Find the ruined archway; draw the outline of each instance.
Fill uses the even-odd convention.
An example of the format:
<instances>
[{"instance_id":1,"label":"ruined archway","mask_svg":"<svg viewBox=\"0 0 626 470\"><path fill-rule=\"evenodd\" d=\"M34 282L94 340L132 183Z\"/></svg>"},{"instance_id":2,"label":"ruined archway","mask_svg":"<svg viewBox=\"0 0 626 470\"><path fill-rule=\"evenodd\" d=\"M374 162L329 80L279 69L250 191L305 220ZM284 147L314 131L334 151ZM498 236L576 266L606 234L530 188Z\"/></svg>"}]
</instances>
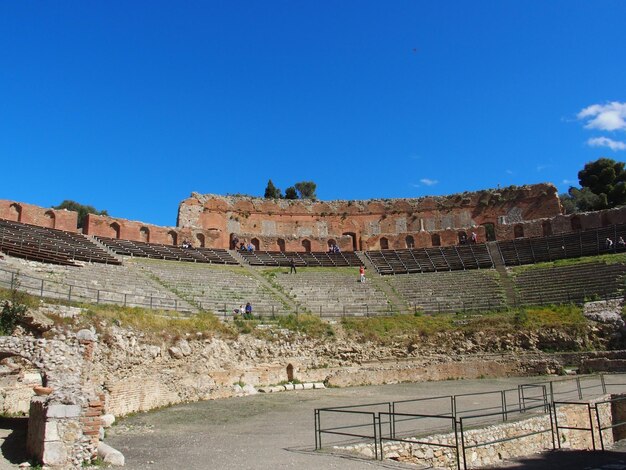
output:
<instances>
[{"instance_id":1,"label":"ruined archway","mask_svg":"<svg viewBox=\"0 0 626 470\"><path fill-rule=\"evenodd\" d=\"M301 244L304 249L305 252L311 252L311 244L310 240L306 239L304 239Z\"/></svg>"},{"instance_id":2,"label":"ruined archway","mask_svg":"<svg viewBox=\"0 0 626 470\"><path fill-rule=\"evenodd\" d=\"M43 226L47 227L48 228L55 228L55 221L56 217L53 211L49 210L44 213L44 221Z\"/></svg>"},{"instance_id":3,"label":"ruined archway","mask_svg":"<svg viewBox=\"0 0 626 470\"><path fill-rule=\"evenodd\" d=\"M485 229L485 233L486 241L494 241L496 240L496 236L495 225L492 223L489 222L482 224Z\"/></svg>"},{"instance_id":4,"label":"ruined archway","mask_svg":"<svg viewBox=\"0 0 626 470\"><path fill-rule=\"evenodd\" d=\"M109 226L111 230L111 238L121 239L120 238L120 229L121 231L120 225L116 222L114 222L109 225Z\"/></svg>"},{"instance_id":5,"label":"ruined archway","mask_svg":"<svg viewBox=\"0 0 626 470\"><path fill-rule=\"evenodd\" d=\"M553 234L552 230L552 226L550 221L548 220L542 222L542 234L545 238L545 236L550 236Z\"/></svg>"},{"instance_id":6,"label":"ruined archway","mask_svg":"<svg viewBox=\"0 0 626 470\"><path fill-rule=\"evenodd\" d=\"M518 224L514 226L514 238L523 238L524 236L524 229L523 225L519 224Z\"/></svg>"},{"instance_id":7,"label":"ruined archway","mask_svg":"<svg viewBox=\"0 0 626 470\"><path fill-rule=\"evenodd\" d=\"M251 243L254 247L255 251L261 250L260 249L260 242L258 238L252 238Z\"/></svg>"},{"instance_id":8,"label":"ruined archway","mask_svg":"<svg viewBox=\"0 0 626 470\"><path fill-rule=\"evenodd\" d=\"M385 250L389 249L389 242L387 238L385 237L381 237L379 241L380 248L381 250Z\"/></svg>"},{"instance_id":9,"label":"ruined archway","mask_svg":"<svg viewBox=\"0 0 626 470\"><path fill-rule=\"evenodd\" d=\"M579 216L573 216L570 220L571 227L572 231L578 231L582 229L582 226L581 221Z\"/></svg>"},{"instance_id":10,"label":"ruined archway","mask_svg":"<svg viewBox=\"0 0 626 470\"><path fill-rule=\"evenodd\" d=\"M440 235L435 233L431 235L431 245L434 246L440 246L441 244L441 242Z\"/></svg>"},{"instance_id":11,"label":"ruined archway","mask_svg":"<svg viewBox=\"0 0 626 470\"><path fill-rule=\"evenodd\" d=\"M141 227L139 231L140 237L140 241L148 243L150 242L150 233L149 228L145 227Z\"/></svg>"},{"instance_id":12,"label":"ruined archway","mask_svg":"<svg viewBox=\"0 0 626 470\"><path fill-rule=\"evenodd\" d=\"M204 248L205 246L205 238L204 234L200 233L197 233L196 235L196 239L198 243L198 246Z\"/></svg>"},{"instance_id":13,"label":"ruined archway","mask_svg":"<svg viewBox=\"0 0 626 470\"><path fill-rule=\"evenodd\" d=\"M286 369L287 375L287 380L288 382L292 382L294 379L294 368L292 364L288 364Z\"/></svg>"},{"instance_id":14,"label":"ruined archway","mask_svg":"<svg viewBox=\"0 0 626 470\"><path fill-rule=\"evenodd\" d=\"M282 252L284 252L286 251L285 246L286 248L285 240L280 238L277 241L278 250Z\"/></svg>"},{"instance_id":15,"label":"ruined archway","mask_svg":"<svg viewBox=\"0 0 626 470\"><path fill-rule=\"evenodd\" d=\"M464 231L459 231L457 234L459 244L462 245L466 244L468 240L467 237L467 233Z\"/></svg>"},{"instance_id":16,"label":"ruined archway","mask_svg":"<svg viewBox=\"0 0 626 470\"><path fill-rule=\"evenodd\" d=\"M16 203L14 203L9 206L9 220L18 221L16 222L21 222L22 212L22 206Z\"/></svg>"},{"instance_id":17,"label":"ruined archway","mask_svg":"<svg viewBox=\"0 0 626 470\"><path fill-rule=\"evenodd\" d=\"M414 237L410 235L409 235L405 237L406 248L410 249L414 248L415 244Z\"/></svg>"},{"instance_id":18,"label":"ruined archway","mask_svg":"<svg viewBox=\"0 0 626 470\"><path fill-rule=\"evenodd\" d=\"M172 230L167 233L167 238L170 245L176 246L178 242L178 234L174 231Z\"/></svg>"},{"instance_id":19,"label":"ruined archway","mask_svg":"<svg viewBox=\"0 0 626 470\"><path fill-rule=\"evenodd\" d=\"M346 236L350 236L352 240L352 245L353 251L357 251L357 240L356 233L354 232L344 232L343 235Z\"/></svg>"}]
</instances>

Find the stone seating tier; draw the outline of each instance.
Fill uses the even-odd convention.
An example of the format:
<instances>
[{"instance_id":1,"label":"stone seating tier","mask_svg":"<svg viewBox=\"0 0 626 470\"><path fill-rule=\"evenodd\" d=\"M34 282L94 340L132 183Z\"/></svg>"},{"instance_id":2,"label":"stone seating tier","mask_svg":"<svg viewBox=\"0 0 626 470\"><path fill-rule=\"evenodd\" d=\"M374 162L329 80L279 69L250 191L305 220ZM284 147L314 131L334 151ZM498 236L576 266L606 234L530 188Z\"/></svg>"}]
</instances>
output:
<instances>
[{"instance_id":1,"label":"stone seating tier","mask_svg":"<svg viewBox=\"0 0 626 470\"><path fill-rule=\"evenodd\" d=\"M69 265L76 265L75 261L83 261L117 265L122 264L120 260L111 255L85 236L81 234L26 224L18 222L0 219L0 251L15 257L54 264Z\"/></svg>"},{"instance_id":2,"label":"stone seating tier","mask_svg":"<svg viewBox=\"0 0 626 470\"><path fill-rule=\"evenodd\" d=\"M525 305L575 302L579 303L585 300L623 295L626 267L623 263L608 264L600 262L589 262L565 266L557 266L535 267L518 271L513 267L514 284L519 297L518 302Z\"/></svg>"}]
</instances>

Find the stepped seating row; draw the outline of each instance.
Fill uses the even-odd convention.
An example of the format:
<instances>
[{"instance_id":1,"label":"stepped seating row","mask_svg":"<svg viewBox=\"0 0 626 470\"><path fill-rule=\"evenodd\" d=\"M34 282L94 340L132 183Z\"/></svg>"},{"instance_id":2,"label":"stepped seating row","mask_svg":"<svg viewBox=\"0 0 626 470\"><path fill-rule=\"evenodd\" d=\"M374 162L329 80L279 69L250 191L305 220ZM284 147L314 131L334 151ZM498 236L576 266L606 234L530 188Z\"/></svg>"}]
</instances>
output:
<instances>
[{"instance_id":1,"label":"stepped seating row","mask_svg":"<svg viewBox=\"0 0 626 470\"><path fill-rule=\"evenodd\" d=\"M414 249L396 250L366 251L366 255L380 274L395 274L418 273L489 268L493 266L493 262L485 244L477 244L475 245L468 245Z\"/></svg>"},{"instance_id":2,"label":"stepped seating row","mask_svg":"<svg viewBox=\"0 0 626 470\"><path fill-rule=\"evenodd\" d=\"M498 273L491 268L479 271L457 271L415 274L406 274L389 277L388 281L397 293L403 297L408 303L410 308L426 313L449 313L465 311L480 311L501 309L506 307L506 300L503 287L501 286Z\"/></svg>"},{"instance_id":3,"label":"stepped seating row","mask_svg":"<svg viewBox=\"0 0 626 470\"><path fill-rule=\"evenodd\" d=\"M497 242L505 266L511 266L550 261L567 258L576 258L584 256L590 256L617 251L624 251L624 247L620 247L617 243L619 237L626 237L626 225L615 225L602 228L537 238L523 238ZM606 244L606 238L612 239L613 245L610 249Z\"/></svg>"},{"instance_id":4,"label":"stepped seating row","mask_svg":"<svg viewBox=\"0 0 626 470\"><path fill-rule=\"evenodd\" d=\"M272 293L257 279L249 275L245 268L241 267L222 266L202 264L175 263L164 261L148 260L137 258L132 262L145 273L154 278L169 289L177 293L191 304L203 310L208 310L220 315L231 315L234 309L249 302L253 305L255 314L267 315L288 313L288 308L275 298Z\"/></svg>"},{"instance_id":5,"label":"stepped seating row","mask_svg":"<svg viewBox=\"0 0 626 470\"><path fill-rule=\"evenodd\" d=\"M357 270L351 273L334 270L332 272L300 271L295 275L280 273L273 277L273 281L297 303L309 312L322 316L363 315L374 315L389 312L389 305L385 293L379 290L374 282L368 281L360 284Z\"/></svg>"},{"instance_id":6,"label":"stepped seating row","mask_svg":"<svg viewBox=\"0 0 626 470\"><path fill-rule=\"evenodd\" d=\"M538 267L531 269L526 269L518 273L513 270L514 282L518 297L517 302L524 305L555 304L571 302L580 303L588 299L611 297L623 294L626 271L626 265L620 263L610 264L599 262L591 262L565 266Z\"/></svg>"},{"instance_id":7,"label":"stepped seating row","mask_svg":"<svg viewBox=\"0 0 626 470\"><path fill-rule=\"evenodd\" d=\"M341 252L337 253L319 252L285 252L263 251L241 251L240 254L250 265L263 266L289 266L292 258L297 266L324 267L359 266L362 262L354 252Z\"/></svg>"},{"instance_id":8,"label":"stepped seating row","mask_svg":"<svg viewBox=\"0 0 626 470\"><path fill-rule=\"evenodd\" d=\"M150 258L155 259L205 263L226 264L239 264L228 251L223 249L201 248L184 248L176 246L143 242L118 239L97 236L97 238L100 242L119 255Z\"/></svg>"},{"instance_id":9,"label":"stepped seating row","mask_svg":"<svg viewBox=\"0 0 626 470\"><path fill-rule=\"evenodd\" d=\"M139 270L135 269L132 263L125 265L86 264L79 270L69 267L35 263L28 263L18 259L6 257L0 270L0 281L4 287L9 285L14 273L19 273L20 289L34 295L67 300L94 303L114 304L126 306L140 306L149 308L168 309L189 312L197 310Z\"/></svg>"},{"instance_id":10,"label":"stepped seating row","mask_svg":"<svg viewBox=\"0 0 626 470\"><path fill-rule=\"evenodd\" d=\"M108 253L103 249L81 234L26 224L18 222L0 219L0 250L9 255L26 259L60 265L76 266L75 261L82 261L118 265L122 262Z\"/></svg>"}]
</instances>

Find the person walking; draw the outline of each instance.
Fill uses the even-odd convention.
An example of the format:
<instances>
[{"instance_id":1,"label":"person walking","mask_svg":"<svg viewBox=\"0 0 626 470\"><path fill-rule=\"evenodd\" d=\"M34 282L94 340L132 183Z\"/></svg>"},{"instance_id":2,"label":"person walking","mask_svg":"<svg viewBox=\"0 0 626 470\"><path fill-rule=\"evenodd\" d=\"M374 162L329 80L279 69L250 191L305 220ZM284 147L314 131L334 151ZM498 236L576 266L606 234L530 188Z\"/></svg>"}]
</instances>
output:
<instances>
[{"instance_id":1,"label":"person walking","mask_svg":"<svg viewBox=\"0 0 626 470\"><path fill-rule=\"evenodd\" d=\"M297 273L295 259L292 257L291 256L290 263L290 274L295 274Z\"/></svg>"},{"instance_id":2,"label":"person walking","mask_svg":"<svg viewBox=\"0 0 626 470\"><path fill-rule=\"evenodd\" d=\"M365 269L363 265L361 265L359 269L360 278L360 282L363 283L365 282Z\"/></svg>"}]
</instances>

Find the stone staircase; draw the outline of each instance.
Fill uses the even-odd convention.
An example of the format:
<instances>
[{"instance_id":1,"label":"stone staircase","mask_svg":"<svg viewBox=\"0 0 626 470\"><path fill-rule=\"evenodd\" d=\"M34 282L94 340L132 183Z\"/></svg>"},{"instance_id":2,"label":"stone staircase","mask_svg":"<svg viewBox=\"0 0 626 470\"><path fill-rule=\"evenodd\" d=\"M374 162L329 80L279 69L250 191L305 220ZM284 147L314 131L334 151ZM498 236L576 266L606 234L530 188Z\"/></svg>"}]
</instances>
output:
<instances>
[{"instance_id":1,"label":"stone staircase","mask_svg":"<svg viewBox=\"0 0 626 470\"><path fill-rule=\"evenodd\" d=\"M500 283L503 287L506 298L506 302L508 306L514 306L517 302L517 293L513 282L510 277L506 267L505 266L497 242L494 241L485 243L494 264L494 267L500 277Z\"/></svg>"}]
</instances>

